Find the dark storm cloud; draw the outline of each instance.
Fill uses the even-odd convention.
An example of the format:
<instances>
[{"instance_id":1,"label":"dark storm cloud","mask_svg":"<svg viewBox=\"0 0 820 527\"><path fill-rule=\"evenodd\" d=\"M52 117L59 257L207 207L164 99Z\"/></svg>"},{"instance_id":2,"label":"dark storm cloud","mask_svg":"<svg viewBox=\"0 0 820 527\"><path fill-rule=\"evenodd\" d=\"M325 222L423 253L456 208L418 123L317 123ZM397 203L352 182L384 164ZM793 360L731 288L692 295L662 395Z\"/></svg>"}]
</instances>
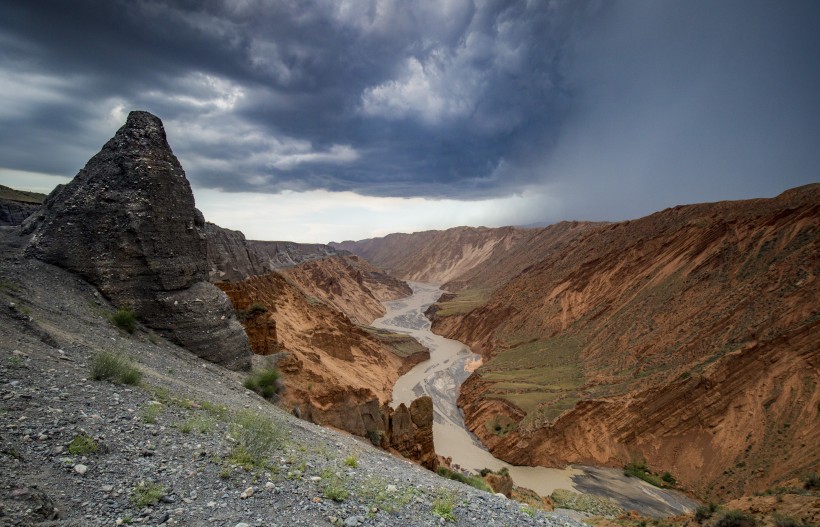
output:
<instances>
[{"instance_id":1,"label":"dark storm cloud","mask_svg":"<svg viewBox=\"0 0 820 527\"><path fill-rule=\"evenodd\" d=\"M521 192L548 192L565 202L564 216L625 217L679 202L766 194L817 179L820 111L818 12L817 3L500 1L434 0L416 2L370 1L71 1L5 1L0 7L0 167L71 175L112 135L129 109L148 109L164 119L171 143L195 185L232 191L351 190L366 195L477 199Z\"/></svg>"}]
</instances>

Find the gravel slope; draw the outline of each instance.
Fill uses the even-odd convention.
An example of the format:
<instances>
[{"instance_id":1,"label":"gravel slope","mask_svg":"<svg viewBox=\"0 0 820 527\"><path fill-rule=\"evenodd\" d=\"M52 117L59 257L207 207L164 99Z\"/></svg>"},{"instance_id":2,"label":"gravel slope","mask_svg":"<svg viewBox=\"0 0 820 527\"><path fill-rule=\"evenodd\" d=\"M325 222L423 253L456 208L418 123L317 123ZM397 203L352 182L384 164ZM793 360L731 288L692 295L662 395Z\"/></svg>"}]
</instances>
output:
<instances>
[{"instance_id":1,"label":"gravel slope","mask_svg":"<svg viewBox=\"0 0 820 527\"><path fill-rule=\"evenodd\" d=\"M449 523L433 510L451 505L455 525L517 526L522 525L578 526L582 524L561 515L529 511L521 504L444 479L351 437L294 418L242 387L243 376L200 360L144 328L129 335L107 321L114 309L90 286L59 268L19 257L21 240L10 229L0 229L0 508L0 525L40 525L81 526L126 524L247 527L266 525L310 526L319 525L427 526ZM241 468L227 460L239 436L233 423L243 415L274 425L272 448L264 455L264 467ZM132 356L144 374L140 386L90 380L90 363L101 350ZM81 455L68 452L72 439L83 434L93 439L98 451ZM161 489L156 504L138 505L134 494L153 486Z\"/></svg>"}]
</instances>

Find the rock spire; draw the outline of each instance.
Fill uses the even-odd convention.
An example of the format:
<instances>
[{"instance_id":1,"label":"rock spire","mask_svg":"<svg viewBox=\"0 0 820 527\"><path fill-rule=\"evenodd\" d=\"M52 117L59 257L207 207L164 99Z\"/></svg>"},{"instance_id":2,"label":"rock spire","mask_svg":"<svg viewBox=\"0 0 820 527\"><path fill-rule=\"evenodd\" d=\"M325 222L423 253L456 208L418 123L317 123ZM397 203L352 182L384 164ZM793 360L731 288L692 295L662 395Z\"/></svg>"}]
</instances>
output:
<instances>
[{"instance_id":1,"label":"rock spire","mask_svg":"<svg viewBox=\"0 0 820 527\"><path fill-rule=\"evenodd\" d=\"M251 352L245 332L236 320L230 303L224 293L207 281L207 266L203 216L195 207L194 198L184 171L169 145L161 119L149 113L135 110L130 113L125 124L68 184L52 193L39 213L24 225L24 232L34 232L26 254L77 273L93 284L116 305L133 309L142 322L204 359L235 369L247 368Z\"/></svg>"}]
</instances>

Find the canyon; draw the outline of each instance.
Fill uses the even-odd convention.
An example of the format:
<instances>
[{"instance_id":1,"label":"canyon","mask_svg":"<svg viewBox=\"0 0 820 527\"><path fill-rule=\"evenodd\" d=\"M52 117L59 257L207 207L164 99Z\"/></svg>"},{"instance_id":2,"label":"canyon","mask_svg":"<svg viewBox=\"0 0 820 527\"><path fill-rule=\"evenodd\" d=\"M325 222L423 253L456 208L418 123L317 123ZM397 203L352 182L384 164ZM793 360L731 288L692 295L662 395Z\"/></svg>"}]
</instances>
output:
<instances>
[{"instance_id":1,"label":"canyon","mask_svg":"<svg viewBox=\"0 0 820 527\"><path fill-rule=\"evenodd\" d=\"M609 224L559 224L540 229L455 229L402 236L403 255L416 255L400 266L392 259L396 236L336 245L393 270L401 278L425 277L444 281L444 288L452 292L429 310L436 333L468 343L484 362L463 385L459 401L468 427L497 457L510 463L550 466L578 463L618 466L640 460L659 472L666 471L704 498L721 499L750 494L817 470L820 459L818 361L820 354L820 288L817 281L820 259L820 184L785 191L777 198L680 206L636 220ZM435 272L428 267L437 247L446 247ZM469 255L469 265L445 258Z\"/></svg>"},{"instance_id":2,"label":"canyon","mask_svg":"<svg viewBox=\"0 0 820 527\"><path fill-rule=\"evenodd\" d=\"M414 326L376 321L414 292L404 280L433 283L426 292L448 291L425 311L435 333L467 344L479 359L457 362L459 373L446 389L457 392L464 425L496 458L516 466L563 467L568 464L619 467L630 463L645 464L658 474L668 472L685 489L704 500L729 500L799 480L820 469L820 346L820 184L792 189L775 198L678 206L636 220L620 222L563 222L543 228L468 227L326 244L246 240L244 234L208 223L196 208L184 171L169 147L161 121L147 112L131 112L126 123L69 183L54 190L41 206L7 216L18 241L8 243L15 266L54 265L86 282L114 307L132 312L150 333L215 365L240 372L277 368L281 374L275 404L302 419L350 433L432 469L447 462L434 447L434 401L410 389L398 398L396 381L430 359L430 350L410 335ZM461 423L458 409L452 407L452 422Z\"/></svg>"}]
</instances>

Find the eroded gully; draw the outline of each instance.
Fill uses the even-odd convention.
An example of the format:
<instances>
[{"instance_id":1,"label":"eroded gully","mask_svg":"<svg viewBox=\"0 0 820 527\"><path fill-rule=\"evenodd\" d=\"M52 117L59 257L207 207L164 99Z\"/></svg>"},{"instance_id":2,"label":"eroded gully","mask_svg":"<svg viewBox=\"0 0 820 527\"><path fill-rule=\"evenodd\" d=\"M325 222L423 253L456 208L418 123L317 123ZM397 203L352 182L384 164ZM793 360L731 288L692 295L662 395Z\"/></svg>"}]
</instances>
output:
<instances>
[{"instance_id":1,"label":"eroded gully","mask_svg":"<svg viewBox=\"0 0 820 527\"><path fill-rule=\"evenodd\" d=\"M403 403L408 406L416 398L425 395L432 396L434 408L433 430L435 449L438 455L452 458L453 464L477 472L486 467L496 471L506 466L516 485L529 488L545 496L560 488L609 497L623 507L650 516L667 516L693 511L698 504L678 492L659 489L634 478L626 478L620 470L602 467L569 467L562 469L539 467L513 466L493 457L464 426L463 417L456 403L460 386L479 362L479 356L474 354L463 343L433 334L430 330L431 324L423 313L443 292L437 285L417 282L407 282L413 288L413 295L404 299L384 303L388 314L374 322L372 326L410 334L430 350L430 359L418 365L397 380L393 392L392 407Z\"/></svg>"}]
</instances>

